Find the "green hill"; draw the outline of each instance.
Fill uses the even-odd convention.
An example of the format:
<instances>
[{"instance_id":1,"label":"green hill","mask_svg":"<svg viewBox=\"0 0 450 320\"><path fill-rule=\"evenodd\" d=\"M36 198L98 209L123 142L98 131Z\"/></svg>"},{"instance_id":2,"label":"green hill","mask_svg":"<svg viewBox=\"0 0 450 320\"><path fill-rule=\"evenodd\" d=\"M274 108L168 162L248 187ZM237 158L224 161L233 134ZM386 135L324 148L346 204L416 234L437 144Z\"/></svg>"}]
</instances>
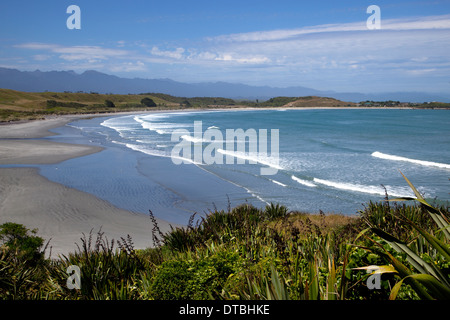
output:
<instances>
[{"instance_id":1,"label":"green hill","mask_svg":"<svg viewBox=\"0 0 450 320\"><path fill-rule=\"evenodd\" d=\"M94 92L24 92L7 89L0 89L0 122L22 120L40 119L48 115L106 113L129 111L164 110L199 108L231 108L246 107L267 108L280 107L287 108L342 107L372 107L419 108L441 108L448 109L450 104L437 102L429 103L404 103L389 101L374 102L368 101L358 103L346 102L332 98L312 96L298 97L276 97L263 101L236 101L232 99L220 97L178 97L160 93L124 94L101 94ZM148 103L150 98L154 103Z\"/></svg>"},{"instance_id":2,"label":"green hill","mask_svg":"<svg viewBox=\"0 0 450 320\"><path fill-rule=\"evenodd\" d=\"M159 109L180 107L180 104L175 103L150 95L129 95L88 93L82 92L73 93L71 92L42 92L38 93L24 92L7 89L0 89L0 121L6 121L39 118L51 114L70 114L93 113L118 112L123 111L146 110L150 108L141 103L142 99L147 98L152 99L157 106L150 109Z\"/></svg>"}]
</instances>

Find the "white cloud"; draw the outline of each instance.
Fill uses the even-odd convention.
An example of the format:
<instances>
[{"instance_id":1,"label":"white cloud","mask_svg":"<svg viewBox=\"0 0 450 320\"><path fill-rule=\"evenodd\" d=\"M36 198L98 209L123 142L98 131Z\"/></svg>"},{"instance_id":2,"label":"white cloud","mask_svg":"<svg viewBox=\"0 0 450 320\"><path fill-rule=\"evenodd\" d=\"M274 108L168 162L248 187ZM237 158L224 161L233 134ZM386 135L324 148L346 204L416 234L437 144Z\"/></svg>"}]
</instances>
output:
<instances>
[{"instance_id":1,"label":"white cloud","mask_svg":"<svg viewBox=\"0 0 450 320\"><path fill-rule=\"evenodd\" d=\"M99 46L63 46L54 44L36 43L26 43L24 44L17 45L14 47L25 49L47 51L60 54L60 58L68 61L81 60L106 60L112 57L124 57L130 54L127 50L115 49L104 48Z\"/></svg>"},{"instance_id":2,"label":"white cloud","mask_svg":"<svg viewBox=\"0 0 450 320\"><path fill-rule=\"evenodd\" d=\"M173 59L179 60L184 58L184 54L185 50L184 48L177 48L173 51L164 51L160 50L157 46L154 46L151 50L150 52L151 54L156 56L165 57Z\"/></svg>"},{"instance_id":3,"label":"white cloud","mask_svg":"<svg viewBox=\"0 0 450 320\"><path fill-rule=\"evenodd\" d=\"M208 41L215 41L220 42L224 41L229 42L269 41L277 41L295 38L299 36L320 33L336 33L360 31L368 31L365 20L360 22L341 24L329 24L293 29L285 29L265 31L251 32L217 36L218 37L207 38ZM442 15L440 16L423 17L414 19L396 19L382 20L382 25L381 30L387 31L389 30L393 31L443 29L450 29L450 15Z\"/></svg>"},{"instance_id":4,"label":"white cloud","mask_svg":"<svg viewBox=\"0 0 450 320\"><path fill-rule=\"evenodd\" d=\"M407 70L407 73L417 76L418 75L423 75L436 72L437 70L436 68L433 68L429 69L421 69Z\"/></svg>"},{"instance_id":5,"label":"white cloud","mask_svg":"<svg viewBox=\"0 0 450 320\"><path fill-rule=\"evenodd\" d=\"M25 43L23 44L16 45L13 47L19 48L35 50L47 50L51 51L54 49L58 47L58 45L41 43Z\"/></svg>"},{"instance_id":6,"label":"white cloud","mask_svg":"<svg viewBox=\"0 0 450 320\"><path fill-rule=\"evenodd\" d=\"M61 65L70 66L70 69L79 70L78 66L102 66L102 70L114 72L144 72L148 70L160 70L160 74L151 74L156 77L190 78L189 80L228 80L258 84L268 84L280 86L302 85L319 87L323 85L336 91L335 83L358 85L372 87L377 83L381 86L388 86L391 80L408 82L413 78L419 81L421 75L440 77L450 68L450 15L402 19L382 19L381 30L367 30L366 21L342 24L328 24L294 29L261 31L223 35L184 45L178 44L167 50L164 44L151 43L146 41L130 43L118 41L113 44L113 48L94 46L68 46L40 43L25 43L15 47L39 52L33 57L37 61L52 56L60 58Z\"/></svg>"},{"instance_id":7,"label":"white cloud","mask_svg":"<svg viewBox=\"0 0 450 320\"><path fill-rule=\"evenodd\" d=\"M37 61L44 61L48 60L52 57L51 55L39 54L37 55L33 55L33 59Z\"/></svg>"},{"instance_id":8,"label":"white cloud","mask_svg":"<svg viewBox=\"0 0 450 320\"><path fill-rule=\"evenodd\" d=\"M116 64L109 69L113 72L131 72L142 71L146 71L146 66L144 65L146 64L141 61L136 61L138 62L125 62L120 64Z\"/></svg>"},{"instance_id":9,"label":"white cloud","mask_svg":"<svg viewBox=\"0 0 450 320\"><path fill-rule=\"evenodd\" d=\"M411 19L382 20L382 30L368 30L365 21L345 24L332 24L285 30L275 30L225 35L206 39L203 50L213 53L214 61L223 64L227 63L238 72L246 65L253 63L265 64L264 71L257 74L260 82L276 82L283 86L299 84L292 83L292 79L311 79L319 77L325 81L335 82L345 77L364 79L357 84L367 83L369 87L376 82L382 86L390 82L386 80L401 75L413 75L426 74L431 76L438 72L440 64L450 61L450 15ZM255 73L248 77L255 80Z\"/></svg>"},{"instance_id":10,"label":"white cloud","mask_svg":"<svg viewBox=\"0 0 450 320\"><path fill-rule=\"evenodd\" d=\"M222 55L215 57L214 60L219 61L234 62L242 64L260 64L269 63L272 61L268 58L263 56L249 56L245 57L245 56L238 57L234 56L231 54L222 54Z\"/></svg>"}]
</instances>

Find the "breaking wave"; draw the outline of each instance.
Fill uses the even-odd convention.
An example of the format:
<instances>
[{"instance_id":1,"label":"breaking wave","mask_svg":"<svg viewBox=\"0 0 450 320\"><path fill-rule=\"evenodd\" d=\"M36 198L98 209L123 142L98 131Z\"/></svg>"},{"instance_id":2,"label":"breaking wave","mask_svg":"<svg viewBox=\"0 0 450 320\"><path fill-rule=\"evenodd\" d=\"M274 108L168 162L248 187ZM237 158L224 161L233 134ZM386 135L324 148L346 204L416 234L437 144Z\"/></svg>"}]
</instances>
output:
<instances>
[{"instance_id":1,"label":"breaking wave","mask_svg":"<svg viewBox=\"0 0 450 320\"><path fill-rule=\"evenodd\" d=\"M372 194L383 196L385 195L385 190L380 184L379 186L373 185L363 185L359 184L347 183L332 181L322 179L314 178L314 182L334 188L342 190ZM385 186L388 195L398 197L411 197L413 194L405 187L396 187L396 188L389 186Z\"/></svg>"},{"instance_id":2,"label":"breaking wave","mask_svg":"<svg viewBox=\"0 0 450 320\"><path fill-rule=\"evenodd\" d=\"M291 176L292 180L293 180L303 185L310 187L315 187L317 186L313 183L309 181L301 179L293 175Z\"/></svg>"},{"instance_id":3,"label":"breaking wave","mask_svg":"<svg viewBox=\"0 0 450 320\"><path fill-rule=\"evenodd\" d=\"M388 160L399 161L403 161L421 165L426 166L437 167L441 168L450 169L450 165L448 164L434 162L421 160L413 159L408 158L399 156L386 154L377 151L370 154L374 157Z\"/></svg>"}]
</instances>

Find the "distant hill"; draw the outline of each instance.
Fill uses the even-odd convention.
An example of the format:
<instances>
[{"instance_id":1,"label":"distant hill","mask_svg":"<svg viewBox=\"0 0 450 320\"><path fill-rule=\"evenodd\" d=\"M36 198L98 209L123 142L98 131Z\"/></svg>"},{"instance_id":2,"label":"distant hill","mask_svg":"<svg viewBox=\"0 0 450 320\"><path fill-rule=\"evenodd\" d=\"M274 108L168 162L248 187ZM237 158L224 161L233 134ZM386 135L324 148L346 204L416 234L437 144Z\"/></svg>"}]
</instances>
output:
<instances>
[{"instance_id":1,"label":"distant hill","mask_svg":"<svg viewBox=\"0 0 450 320\"><path fill-rule=\"evenodd\" d=\"M159 110L185 108L186 105L165 100L159 97L151 95L127 95L90 93L54 92L26 92L8 89L0 89L0 122L5 121L12 121L30 119L38 119L43 118L47 115L74 114L101 113L109 113L125 111ZM151 99L155 104L150 107L142 103L143 98Z\"/></svg>"},{"instance_id":2,"label":"distant hill","mask_svg":"<svg viewBox=\"0 0 450 320\"><path fill-rule=\"evenodd\" d=\"M191 84L179 82L168 79L143 79L139 78L129 79L106 74L91 70L78 74L72 71L56 71L42 72L38 70L34 71L21 71L14 69L0 68L0 88L10 89L29 92L41 92L45 91L60 92L68 91L77 92L79 91L90 92L124 94L136 94L147 92L163 93L175 96L188 97L222 97L236 99L242 98L245 99L267 98L284 95L293 96L299 96L316 94L320 94L320 91L303 87L279 88L274 88L266 86L252 86L222 82L195 83Z\"/></svg>"},{"instance_id":3,"label":"distant hill","mask_svg":"<svg viewBox=\"0 0 450 320\"><path fill-rule=\"evenodd\" d=\"M333 98L324 97L310 96L305 97L301 97L294 101L288 103L283 106L286 107L313 107L317 106L324 107L353 107L358 106L352 102L346 102L338 100Z\"/></svg>"},{"instance_id":4,"label":"distant hill","mask_svg":"<svg viewBox=\"0 0 450 320\"><path fill-rule=\"evenodd\" d=\"M361 103L346 102L333 98L316 96L288 97L283 96L271 98L265 101L237 100L219 97L178 97L166 94L158 93L126 94L104 94L96 92L27 92L0 88L0 122L45 118L48 115L75 114L112 113L127 111L160 110L216 108L233 108L246 107L267 108L280 107L284 108L299 107L356 107L360 106L369 107L440 108L450 109L450 103L401 103L397 101L368 101Z\"/></svg>"},{"instance_id":5,"label":"distant hill","mask_svg":"<svg viewBox=\"0 0 450 320\"><path fill-rule=\"evenodd\" d=\"M380 101L387 100L392 100L408 102L418 102L433 101L450 102L450 93L434 94L419 92L395 92L371 94L344 92L322 91L300 86L282 88L267 86L252 86L243 84L222 82L184 83L166 79L123 78L91 70L79 74L73 71L53 71L43 72L38 70L34 71L20 71L16 69L0 68L0 88L10 89L28 92L42 92L46 91L57 92L69 91L74 92L82 91L89 92L123 94L137 94L147 92L161 93L179 97L220 97L234 99L264 100L280 96L298 97L303 96L312 96L331 97L339 100L357 102L368 100Z\"/></svg>"}]
</instances>

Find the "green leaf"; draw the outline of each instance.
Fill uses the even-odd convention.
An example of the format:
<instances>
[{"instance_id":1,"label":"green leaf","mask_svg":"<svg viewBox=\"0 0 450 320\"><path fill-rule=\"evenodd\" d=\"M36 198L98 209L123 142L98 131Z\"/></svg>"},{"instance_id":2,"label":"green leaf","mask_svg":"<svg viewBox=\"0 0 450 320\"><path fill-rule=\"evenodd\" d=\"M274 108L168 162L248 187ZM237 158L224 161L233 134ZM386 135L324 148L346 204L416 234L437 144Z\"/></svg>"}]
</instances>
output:
<instances>
[{"instance_id":1,"label":"green leaf","mask_svg":"<svg viewBox=\"0 0 450 320\"><path fill-rule=\"evenodd\" d=\"M440 230L444 233L447 239L450 240L450 233L448 229L449 225L450 225L448 220L440 211L429 204L417 190L414 186L402 172L400 172L403 177L415 194L417 198L416 199L407 197L403 198L398 198L399 201L404 200L415 200L421 203L427 210L427 211L438 226Z\"/></svg>"},{"instance_id":2,"label":"green leaf","mask_svg":"<svg viewBox=\"0 0 450 320\"><path fill-rule=\"evenodd\" d=\"M417 198L417 200L425 200L421 194L420 193L408 179L400 170L399 171L405 180L413 191Z\"/></svg>"},{"instance_id":3,"label":"green leaf","mask_svg":"<svg viewBox=\"0 0 450 320\"><path fill-rule=\"evenodd\" d=\"M411 224L436 250L444 256L446 260L450 261L450 250L448 246L440 240L426 231L420 227L414 224Z\"/></svg>"},{"instance_id":4,"label":"green leaf","mask_svg":"<svg viewBox=\"0 0 450 320\"><path fill-rule=\"evenodd\" d=\"M400 201L411 201L416 200L416 198L408 197L402 197L398 198L388 199L387 201L393 202Z\"/></svg>"},{"instance_id":5,"label":"green leaf","mask_svg":"<svg viewBox=\"0 0 450 320\"><path fill-rule=\"evenodd\" d=\"M372 273L370 274L375 274L394 273L398 273L398 271L391 265L384 265L380 266L372 265L371 266L361 267L356 268L352 268L352 270L372 270Z\"/></svg>"},{"instance_id":6,"label":"green leaf","mask_svg":"<svg viewBox=\"0 0 450 320\"><path fill-rule=\"evenodd\" d=\"M412 275L413 275L410 271L404 264L399 261L388 252L386 251L386 255L388 259L390 259L393 265L403 279ZM420 283L413 278L408 278L407 280L412 287L421 298L429 300L433 298L432 297L425 289Z\"/></svg>"},{"instance_id":7,"label":"green leaf","mask_svg":"<svg viewBox=\"0 0 450 320\"><path fill-rule=\"evenodd\" d=\"M337 284L336 275L336 271L335 267L334 260L328 257L329 273L327 281L327 299L330 300L337 300L337 294L335 290L336 284Z\"/></svg>"},{"instance_id":8,"label":"green leaf","mask_svg":"<svg viewBox=\"0 0 450 320\"><path fill-rule=\"evenodd\" d=\"M443 299L447 300L450 299L450 289L437 280L436 278L430 275L426 274L412 274L402 279L392 288L391 293L389 299L391 300L395 300L397 296L399 290L403 282L409 278L414 280L418 282L426 288L434 299Z\"/></svg>"},{"instance_id":9,"label":"green leaf","mask_svg":"<svg viewBox=\"0 0 450 320\"><path fill-rule=\"evenodd\" d=\"M372 231L386 241L398 252L402 253L402 252L407 254L407 259L419 272L424 273L428 273L424 264L425 262L418 256L413 252L402 242L396 238L377 228L372 228Z\"/></svg>"}]
</instances>

